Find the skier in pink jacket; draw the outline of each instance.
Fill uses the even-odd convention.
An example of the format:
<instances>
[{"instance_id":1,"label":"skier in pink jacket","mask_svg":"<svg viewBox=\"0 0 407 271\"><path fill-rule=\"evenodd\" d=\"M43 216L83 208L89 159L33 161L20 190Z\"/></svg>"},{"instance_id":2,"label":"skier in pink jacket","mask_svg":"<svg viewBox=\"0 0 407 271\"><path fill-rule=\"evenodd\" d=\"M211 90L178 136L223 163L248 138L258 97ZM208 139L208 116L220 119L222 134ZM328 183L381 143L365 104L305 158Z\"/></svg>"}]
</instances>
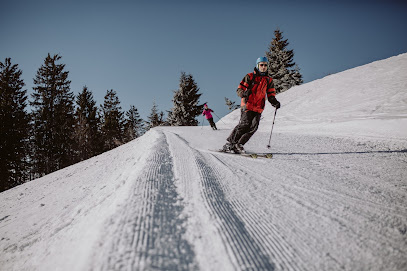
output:
<instances>
[{"instance_id":1,"label":"skier in pink jacket","mask_svg":"<svg viewBox=\"0 0 407 271\"><path fill-rule=\"evenodd\" d=\"M213 130L217 130L217 128L213 120L213 118L211 112L215 112L212 109L208 108L207 104L204 104L204 110L202 114L203 115L204 115L210 124Z\"/></svg>"}]
</instances>

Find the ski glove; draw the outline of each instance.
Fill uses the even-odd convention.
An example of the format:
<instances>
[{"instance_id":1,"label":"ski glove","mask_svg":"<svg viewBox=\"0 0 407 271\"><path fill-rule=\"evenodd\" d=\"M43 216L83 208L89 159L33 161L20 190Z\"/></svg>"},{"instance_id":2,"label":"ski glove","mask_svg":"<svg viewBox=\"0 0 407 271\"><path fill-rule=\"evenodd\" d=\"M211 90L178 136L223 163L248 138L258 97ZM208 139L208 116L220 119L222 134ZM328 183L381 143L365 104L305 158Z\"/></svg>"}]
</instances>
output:
<instances>
[{"instance_id":1,"label":"ski glove","mask_svg":"<svg viewBox=\"0 0 407 271\"><path fill-rule=\"evenodd\" d=\"M281 106L280 102L273 96L270 96L268 99L271 104L277 109L279 109Z\"/></svg>"}]
</instances>

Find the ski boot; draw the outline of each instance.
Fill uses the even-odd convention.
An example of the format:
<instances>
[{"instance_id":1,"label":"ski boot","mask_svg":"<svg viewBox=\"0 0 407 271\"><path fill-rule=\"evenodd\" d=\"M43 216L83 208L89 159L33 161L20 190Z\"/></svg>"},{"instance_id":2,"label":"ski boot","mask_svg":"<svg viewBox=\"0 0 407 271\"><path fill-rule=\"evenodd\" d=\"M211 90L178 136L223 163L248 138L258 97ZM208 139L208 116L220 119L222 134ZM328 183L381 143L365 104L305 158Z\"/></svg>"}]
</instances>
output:
<instances>
[{"instance_id":1,"label":"ski boot","mask_svg":"<svg viewBox=\"0 0 407 271\"><path fill-rule=\"evenodd\" d=\"M234 151L234 144L233 144L229 142L227 142L223 147L221 151L226 152L230 152Z\"/></svg>"},{"instance_id":2,"label":"ski boot","mask_svg":"<svg viewBox=\"0 0 407 271\"><path fill-rule=\"evenodd\" d=\"M240 153L238 154L244 153L245 153L245 152L244 148L242 144L237 143L237 144L234 145L234 149L233 149L235 153Z\"/></svg>"}]
</instances>

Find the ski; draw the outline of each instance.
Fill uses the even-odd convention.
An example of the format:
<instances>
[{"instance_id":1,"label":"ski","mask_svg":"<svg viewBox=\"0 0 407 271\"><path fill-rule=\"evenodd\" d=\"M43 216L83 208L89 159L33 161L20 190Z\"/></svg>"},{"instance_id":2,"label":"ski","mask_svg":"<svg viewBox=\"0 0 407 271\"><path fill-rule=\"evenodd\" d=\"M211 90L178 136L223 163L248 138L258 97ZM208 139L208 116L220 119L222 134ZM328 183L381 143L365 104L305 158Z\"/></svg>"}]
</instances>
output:
<instances>
[{"instance_id":1,"label":"ski","mask_svg":"<svg viewBox=\"0 0 407 271\"><path fill-rule=\"evenodd\" d=\"M210 150L210 151L223 153L227 154L236 155L253 158L255 159L258 158L265 158L270 159L274 156L273 155L272 153L258 153L250 152L240 153L228 152L221 149L219 150Z\"/></svg>"}]
</instances>

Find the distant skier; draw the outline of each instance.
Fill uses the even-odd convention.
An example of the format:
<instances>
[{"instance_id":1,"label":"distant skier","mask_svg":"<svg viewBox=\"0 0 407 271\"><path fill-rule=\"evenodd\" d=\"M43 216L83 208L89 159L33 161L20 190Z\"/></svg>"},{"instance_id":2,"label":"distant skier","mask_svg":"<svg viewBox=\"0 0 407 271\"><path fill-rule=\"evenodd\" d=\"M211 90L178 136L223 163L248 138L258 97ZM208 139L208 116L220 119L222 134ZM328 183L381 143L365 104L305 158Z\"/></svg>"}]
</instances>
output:
<instances>
[{"instance_id":1,"label":"distant skier","mask_svg":"<svg viewBox=\"0 0 407 271\"><path fill-rule=\"evenodd\" d=\"M267 69L268 71L268 61L266 57L259 57L256 62L256 66L253 73L247 74L240 83L237 90L237 94L241 99L241 115L239 123L231 133L227 139L228 142L223 146L223 151L232 151L236 153L241 153L245 152L243 146L257 130L260 122L261 114L264 110L266 95L268 100L276 109L280 108L280 102L275 98L276 92L272 78L268 76Z\"/></svg>"},{"instance_id":2,"label":"distant skier","mask_svg":"<svg viewBox=\"0 0 407 271\"><path fill-rule=\"evenodd\" d=\"M209 106L206 104L204 104L204 110L202 114L203 115L205 116L213 130L217 130L217 128L213 120L213 118L211 112L215 112L211 109L207 107Z\"/></svg>"}]
</instances>

